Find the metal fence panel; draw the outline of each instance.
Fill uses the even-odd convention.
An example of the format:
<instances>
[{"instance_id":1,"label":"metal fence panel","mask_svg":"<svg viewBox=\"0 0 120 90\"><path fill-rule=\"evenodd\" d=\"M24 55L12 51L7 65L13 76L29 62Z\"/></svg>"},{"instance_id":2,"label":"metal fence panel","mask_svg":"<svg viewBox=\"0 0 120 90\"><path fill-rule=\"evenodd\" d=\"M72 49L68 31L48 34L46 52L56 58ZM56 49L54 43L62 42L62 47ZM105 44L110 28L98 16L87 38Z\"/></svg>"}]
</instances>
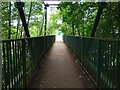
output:
<instances>
[{"instance_id":1,"label":"metal fence panel","mask_svg":"<svg viewBox=\"0 0 120 90\"><path fill-rule=\"evenodd\" d=\"M25 88L27 84L33 76L35 72L36 69L38 68L39 64L47 51L54 42L55 40L55 36L42 36L44 37L28 38L24 39L8 40L3 40L2 43L2 75L2 89L4 90L8 89L7 90L15 88L17 89L19 88L23 89Z\"/></svg>"},{"instance_id":2,"label":"metal fence panel","mask_svg":"<svg viewBox=\"0 0 120 90\"><path fill-rule=\"evenodd\" d=\"M64 41L73 51L76 55L80 61L81 63L89 73L96 83L97 83L98 87L103 88L115 88L120 89L120 57L120 40L105 40L99 39L89 38L74 36L63 36Z\"/></svg>"}]
</instances>

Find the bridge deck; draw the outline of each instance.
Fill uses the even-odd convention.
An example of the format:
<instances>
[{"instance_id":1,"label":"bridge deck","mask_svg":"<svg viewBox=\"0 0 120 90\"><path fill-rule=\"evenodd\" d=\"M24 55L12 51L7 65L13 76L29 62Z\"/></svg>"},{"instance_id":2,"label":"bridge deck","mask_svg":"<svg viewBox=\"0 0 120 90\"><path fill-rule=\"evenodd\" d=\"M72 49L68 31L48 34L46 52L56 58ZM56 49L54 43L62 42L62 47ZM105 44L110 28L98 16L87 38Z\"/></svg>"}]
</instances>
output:
<instances>
[{"instance_id":1,"label":"bridge deck","mask_svg":"<svg viewBox=\"0 0 120 90\"><path fill-rule=\"evenodd\" d=\"M94 88L96 87L91 80L87 75L82 68L78 63L71 51L62 41L58 41L60 42L55 42L49 51L46 58L45 59L37 73L33 78L30 83L29 82L28 88Z\"/></svg>"}]
</instances>

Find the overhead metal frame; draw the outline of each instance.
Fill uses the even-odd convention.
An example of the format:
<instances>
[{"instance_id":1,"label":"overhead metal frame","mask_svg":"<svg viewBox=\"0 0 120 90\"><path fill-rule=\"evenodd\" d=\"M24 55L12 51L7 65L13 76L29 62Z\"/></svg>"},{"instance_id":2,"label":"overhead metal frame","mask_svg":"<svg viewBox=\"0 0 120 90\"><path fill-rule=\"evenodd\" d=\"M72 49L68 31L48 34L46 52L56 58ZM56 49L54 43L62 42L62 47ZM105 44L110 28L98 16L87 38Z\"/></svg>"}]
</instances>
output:
<instances>
[{"instance_id":1,"label":"overhead metal frame","mask_svg":"<svg viewBox=\"0 0 120 90\"><path fill-rule=\"evenodd\" d=\"M23 8L24 7L24 3L22 2L15 2L15 7L18 9L22 23L24 28L25 34L27 37L30 37L28 26L26 22L26 20Z\"/></svg>"},{"instance_id":2,"label":"overhead metal frame","mask_svg":"<svg viewBox=\"0 0 120 90\"><path fill-rule=\"evenodd\" d=\"M96 30L98 26L99 20L100 22L100 17L102 14L103 10L107 3L105 2L101 2L97 5L99 6L96 17L95 18L95 19L92 32L91 33L91 37L94 37Z\"/></svg>"}]
</instances>

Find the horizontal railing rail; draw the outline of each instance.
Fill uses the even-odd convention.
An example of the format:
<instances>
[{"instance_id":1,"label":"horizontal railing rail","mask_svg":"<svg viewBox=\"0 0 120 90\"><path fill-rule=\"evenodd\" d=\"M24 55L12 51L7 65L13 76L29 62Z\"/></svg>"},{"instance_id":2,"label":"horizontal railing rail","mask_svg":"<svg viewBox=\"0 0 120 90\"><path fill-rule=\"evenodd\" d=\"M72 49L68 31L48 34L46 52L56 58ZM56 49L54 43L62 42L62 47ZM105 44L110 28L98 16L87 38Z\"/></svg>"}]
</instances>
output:
<instances>
[{"instance_id":1,"label":"horizontal railing rail","mask_svg":"<svg viewBox=\"0 0 120 90\"><path fill-rule=\"evenodd\" d=\"M116 88L120 89L120 40L111 40L103 39L86 38L81 37L77 36L63 36L63 39L66 44L71 48L79 60L82 65L90 75L96 83L100 88Z\"/></svg>"},{"instance_id":2,"label":"horizontal railing rail","mask_svg":"<svg viewBox=\"0 0 120 90\"><path fill-rule=\"evenodd\" d=\"M40 37L30 38L21 39L5 40L2 41L2 89L4 90L8 90L12 88L21 88L21 89L26 87L26 86L29 82L35 73L35 72L42 60L47 51L51 46L54 42L55 40L55 36L44 36Z\"/></svg>"}]
</instances>

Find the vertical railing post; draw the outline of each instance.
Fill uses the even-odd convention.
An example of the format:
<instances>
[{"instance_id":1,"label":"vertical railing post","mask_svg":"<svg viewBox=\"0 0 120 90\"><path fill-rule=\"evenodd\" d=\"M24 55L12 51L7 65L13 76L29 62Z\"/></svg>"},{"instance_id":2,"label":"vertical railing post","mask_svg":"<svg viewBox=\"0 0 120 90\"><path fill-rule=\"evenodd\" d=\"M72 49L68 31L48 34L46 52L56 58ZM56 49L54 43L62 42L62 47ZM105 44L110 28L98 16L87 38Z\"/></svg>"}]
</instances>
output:
<instances>
[{"instance_id":1,"label":"vertical railing post","mask_svg":"<svg viewBox=\"0 0 120 90\"><path fill-rule=\"evenodd\" d=\"M27 83L26 74L26 48L25 39L23 39L22 42L22 56L23 60L22 58L23 71L23 88L25 88Z\"/></svg>"},{"instance_id":2,"label":"vertical railing post","mask_svg":"<svg viewBox=\"0 0 120 90\"><path fill-rule=\"evenodd\" d=\"M0 51L1 51L0 54L0 90L2 89L2 43L0 39ZM0 38L2 37L1 30L0 28ZM2 4L2 2L0 2L0 7ZM0 25L0 27L2 27L1 23L3 22L1 22ZM3 19L0 17L0 21ZM0 12L0 16L3 15L1 14ZM2 11L1 7L0 10L1 11Z\"/></svg>"},{"instance_id":3,"label":"vertical railing post","mask_svg":"<svg viewBox=\"0 0 120 90\"><path fill-rule=\"evenodd\" d=\"M81 48L80 46L81 50L81 64L85 64L83 63L84 55L84 40L86 39L82 38L81 39Z\"/></svg>"},{"instance_id":4,"label":"vertical railing post","mask_svg":"<svg viewBox=\"0 0 120 90\"><path fill-rule=\"evenodd\" d=\"M6 68L7 70L6 66L7 62L6 64L6 59L5 48L5 44L7 43L3 42L2 48L3 52L3 60L4 64L2 65L4 65L2 69L3 71L4 69L3 73L4 72L3 74L2 72L3 76L2 78L4 79L4 84L2 88L4 88L6 90L7 88L7 79L6 75L7 77Z\"/></svg>"},{"instance_id":5,"label":"vertical railing post","mask_svg":"<svg viewBox=\"0 0 120 90\"><path fill-rule=\"evenodd\" d=\"M9 55L10 57L9 52L10 52L9 48L9 44L10 44L8 40L6 43L7 58L7 78L6 76L7 80L7 83L8 87L6 87L10 89L10 74L11 76L10 71L10 60Z\"/></svg>"},{"instance_id":6,"label":"vertical railing post","mask_svg":"<svg viewBox=\"0 0 120 90\"><path fill-rule=\"evenodd\" d=\"M117 44L118 49L117 56L117 81L116 79L117 83L117 90L119 90L120 88L120 46L119 48L120 44L120 40L118 40L117 42L118 46Z\"/></svg>"},{"instance_id":7,"label":"vertical railing post","mask_svg":"<svg viewBox=\"0 0 120 90\"><path fill-rule=\"evenodd\" d=\"M102 54L101 56L102 52L101 47L102 44L100 43L103 41L99 40L98 39L97 46L97 56L96 61L97 59L96 63L97 61L96 65L97 63L96 67L97 65L97 82L98 88L100 85L100 80L101 68L102 61L101 60Z\"/></svg>"},{"instance_id":8,"label":"vertical railing post","mask_svg":"<svg viewBox=\"0 0 120 90\"><path fill-rule=\"evenodd\" d=\"M46 43L46 37L44 35L44 44L43 42L44 49L44 53L45 55Z\"/></svg>"}]
</instances>

